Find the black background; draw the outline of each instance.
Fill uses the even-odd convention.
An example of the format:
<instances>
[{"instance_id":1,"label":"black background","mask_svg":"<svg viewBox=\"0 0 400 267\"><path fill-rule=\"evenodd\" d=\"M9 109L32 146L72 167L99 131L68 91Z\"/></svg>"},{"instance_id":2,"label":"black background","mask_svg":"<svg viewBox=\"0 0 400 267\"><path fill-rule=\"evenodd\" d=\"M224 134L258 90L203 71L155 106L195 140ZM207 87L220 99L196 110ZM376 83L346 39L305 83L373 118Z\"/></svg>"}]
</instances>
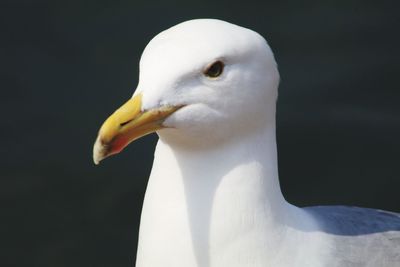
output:
<instances>
[{"instance_id":1,"label":"black background","mask_svg":"<svg viewBox=\"0 0 400 267\"><path fill-rule=\"evenodd\" d=\"M278 62L282 80L278 105L278 142L281 185L286 198L295 205L346 204L400 211L400 168L399 164L400 134L400 91L398 78L400 68L399 5L388 1L274 1L192 1L37 1L0 1L0 81L1 142L0 167L1 216L0 235L1 266L134 266L135 253L141 206L150 169L156 136L149 136L130 145L123 153L96 166L92 162L92 147L99 127L106 117L132 95L138 78L138 62L143 48L156 33L187 19L208 17L223 19L258 31L269 41Z\"/></svg>"}]
</instances>

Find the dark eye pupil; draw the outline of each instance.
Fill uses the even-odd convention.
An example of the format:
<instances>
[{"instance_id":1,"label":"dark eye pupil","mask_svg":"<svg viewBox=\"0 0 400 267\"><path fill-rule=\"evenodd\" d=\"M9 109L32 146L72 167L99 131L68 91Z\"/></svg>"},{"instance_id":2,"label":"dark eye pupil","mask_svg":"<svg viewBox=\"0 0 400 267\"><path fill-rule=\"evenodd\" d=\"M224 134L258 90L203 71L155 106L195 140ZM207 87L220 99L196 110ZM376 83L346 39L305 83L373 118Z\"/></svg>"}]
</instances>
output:
<instances>
[{"instance_id":1,"label":"dark eye pupil","mask_svg":"<svg viewBox=\"0 0 400 267\"><path fill-rule=\"evenodd\" d=\"M214 63L205 71L205 74L206 76L214 78L220 76L222 73L224 66L224 64L220 61L218 61Z\"/></svg>"}]
</instances>

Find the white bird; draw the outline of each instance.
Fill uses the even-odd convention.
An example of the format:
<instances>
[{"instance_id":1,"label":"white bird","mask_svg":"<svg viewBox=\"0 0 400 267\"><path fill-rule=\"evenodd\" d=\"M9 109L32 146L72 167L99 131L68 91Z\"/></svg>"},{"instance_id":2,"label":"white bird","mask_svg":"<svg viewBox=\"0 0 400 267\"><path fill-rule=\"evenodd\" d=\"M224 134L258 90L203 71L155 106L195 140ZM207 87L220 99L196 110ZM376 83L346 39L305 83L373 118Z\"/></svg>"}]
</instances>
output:
<instances>
[{"instance_id":1,"label":"white bird","mask_svg":"<svg viewBox=\"0 0 400 267\"><path fill-rule=\"evenodd\" d=\"M95 163L110 155L118 153L132 141L155 130L159 136L154 162L147 188L142 211L136 267L284 267L323 267L367 266L374 267L400 267L400 215L385 211L343 206L323 206L300 208L286 202L281 192L278 177L275 119L276 104L279 75L273 54L265 39L254 31L219 20L209 19L201 19L184 22L158 34L146 47L140 61L139 84L132 98L105 121L100 130L94 148L94 159Z\"/></svg>"}]
</instances>

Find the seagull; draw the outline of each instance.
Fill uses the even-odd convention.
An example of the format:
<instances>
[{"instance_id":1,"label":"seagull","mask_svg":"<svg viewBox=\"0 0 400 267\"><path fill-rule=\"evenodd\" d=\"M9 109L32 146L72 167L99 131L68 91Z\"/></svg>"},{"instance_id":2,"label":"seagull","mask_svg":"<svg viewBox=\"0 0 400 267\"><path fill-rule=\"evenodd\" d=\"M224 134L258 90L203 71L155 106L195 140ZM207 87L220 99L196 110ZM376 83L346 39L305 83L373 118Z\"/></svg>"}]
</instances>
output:
<instances>
[{"instance_id":1,"label":"seagull","mask_svg":"<svg viewBox=\"0 0 400 267\"><path fill-rule=\"evenodd\" d=\"M318 206L299 208L287 202L281 192L278 175L275 115L279 81L279 74L273 54L265 39L254 31L224 21L213 19L197 19L181 23L156 35L145 48L140 61L139 83L132 97L106 120L100 129L93 150L93 157L96 164L107 157L119 153L131 142L155 131L159 137L155 152L153 165L147 187L141 216L136 267L323 267L400 267L400 214L388 211L346 206Z\"/></svg>"}]
</instances>

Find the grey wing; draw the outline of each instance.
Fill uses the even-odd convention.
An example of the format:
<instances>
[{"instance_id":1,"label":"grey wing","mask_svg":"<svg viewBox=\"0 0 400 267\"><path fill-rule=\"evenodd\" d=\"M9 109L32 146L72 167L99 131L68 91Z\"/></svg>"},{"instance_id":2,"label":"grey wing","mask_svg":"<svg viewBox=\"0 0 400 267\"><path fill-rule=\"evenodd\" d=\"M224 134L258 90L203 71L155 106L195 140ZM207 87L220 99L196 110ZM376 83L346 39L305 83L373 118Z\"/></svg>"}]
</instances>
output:
<instances>
[{"instance_id":1,"label":"grey wing","mask_svg":"<svg viewBox=\"0 0 400 267\"><path fill-rule=\"evenodd\" d=\"M340 206L318 206L305 208L318 220L322 227L321 231L327 234L332 241L334 251L333 255L336 262L332 266L387 267L400 267L400 214L386 211L356 207Z\"/></svg>"}]
</instances>

